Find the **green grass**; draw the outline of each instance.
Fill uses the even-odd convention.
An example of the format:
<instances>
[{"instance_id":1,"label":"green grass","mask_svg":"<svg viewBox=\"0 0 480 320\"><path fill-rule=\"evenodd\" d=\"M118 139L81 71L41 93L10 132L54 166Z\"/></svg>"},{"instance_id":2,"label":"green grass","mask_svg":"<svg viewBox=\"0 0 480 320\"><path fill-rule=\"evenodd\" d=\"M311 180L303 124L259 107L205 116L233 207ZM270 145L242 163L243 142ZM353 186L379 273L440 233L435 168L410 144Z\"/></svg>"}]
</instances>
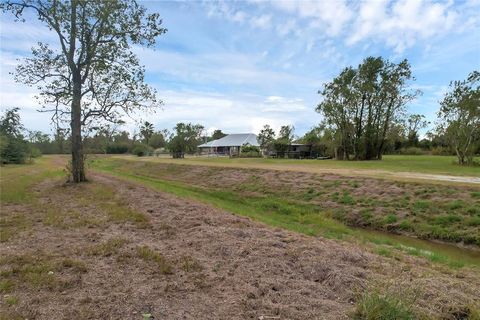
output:
<instances>
[{"instance_id":1,"label":"green grass","mask_svg":"<svg viewBox=\"0 0 480 320\"><path fill-rule=\"evenodd\" d=\"M1 184L0 201L3 204L20 204L31 203L34 199L34 198L30 189L33 185L42 181L47 178L58 177L64 175L63 170L51 162L51 158L43 157L35 160L35 163L23 165L7 165L0 168L0 186Z\"/></svg>"},{"instance_id":2,"label":"green grass","mask_svg":"<svg viewBox=\"0 0 480 320\"><path fill-rule=\"evenodd\" d=\"M150 157L141 160L169 163L177 163L206 165L236 166L245 167L247 166L265 168L265 166L278 169L284 168L301 168L304 170L319 168L317 169L337 169L360 170L378 170L394 172L412 172L434 174L441 174L457 176L473 176L480 177L480 168L476 167L460 166L455 163L456 157L452 156L414 155L385 155L381 161L348 161L326 160L311 160L277 159L251 158L246 159L240 158L199 158L171 159Z\"/></svg>"},{"instance_id":3,"label":"green grass","mask_svg":"<svg viewBox=\"0 0 480 320\"><path fill-rule=\"evenodd\" d=\"M413 301L409 301L403 296L391 293L381 293L377 291L370 292L366 291L357 302L352 318L358 320L411 320L418 319L412 309Z\"/></svg>"},{"instance_id":4,"label":"green grass","mask_svg":"<svg viewBox=\"0 0 480 320\"><path fill-rule=\"evenodd\" d=\"M4 298L7 305L12 306L17 305L19 301L18 297L14 296L7 296Z\"/></svg>"}]
</instances>

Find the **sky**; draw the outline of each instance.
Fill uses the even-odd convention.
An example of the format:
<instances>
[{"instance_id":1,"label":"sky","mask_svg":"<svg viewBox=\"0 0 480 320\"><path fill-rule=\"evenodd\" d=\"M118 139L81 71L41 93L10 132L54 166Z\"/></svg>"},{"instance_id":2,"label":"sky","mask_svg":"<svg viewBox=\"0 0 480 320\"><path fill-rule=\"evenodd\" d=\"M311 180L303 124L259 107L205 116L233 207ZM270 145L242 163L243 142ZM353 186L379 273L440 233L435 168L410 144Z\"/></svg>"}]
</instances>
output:
<instances>
[{"instance_id":1,"label":"sky","mask_svg":"<svg viewBox=\"0 0 480 320\"><path fill-rule=\"evenodd\" d=\"M330 81L346 67L357 66L367 56L381 56L397 63L406 58L410 63L416 80L411 83L412 88L422 90L424 94L407 106L408 112L424 114L433 124L442 97L450 81L465 79L472 70L480 70L480 0L452 1L406 0L388 1L384 0L351 1L335 0L313 1L139 1L151 12L159 12L168 31L159 38L154 48L133 47L134 51L146 68L146 82L157 89L159 98L164 102L162 110L155 113L138 115L137 121L149 120L158 129L172 129L177 122L201 123L209 134L217 128L227 133L257 133L267 123L277 130L282 125L293 125L299 137L323 119L314 109L322 99L318 92L324 83ZM11 15L1 12L0 31L0 109L19 107L24 125L29 129L52 133L50 114L36 112L40 108L34 97L37 93L35 89L14 82L12 73L21 59L29 56L33 46L39 41L55 43L55 35L30 15L25 23L14 21ZM129 119L124 129L138 133L137 124Z\"/></svg>"}]
</instances>

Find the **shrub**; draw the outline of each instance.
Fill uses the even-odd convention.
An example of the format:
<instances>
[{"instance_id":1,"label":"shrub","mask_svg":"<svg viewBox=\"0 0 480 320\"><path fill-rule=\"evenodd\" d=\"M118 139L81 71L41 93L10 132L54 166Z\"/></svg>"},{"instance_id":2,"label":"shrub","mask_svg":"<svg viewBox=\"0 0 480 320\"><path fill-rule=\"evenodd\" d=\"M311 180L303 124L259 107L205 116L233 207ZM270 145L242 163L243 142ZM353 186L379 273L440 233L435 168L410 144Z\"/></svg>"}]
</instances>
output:
<instances>
[{"instance_id":1,"label":"shrub","mask_svg":"<svg viewBox=\"0 0 480 320\"><path fill-rule=\"evenodd\" d=\"M406 147L408 148L403 148L399 150L399 153L403 155L421 155L425 154L425 151L420 148L416 147Z\"/></svg>"},{"instance_id":2,"label":"shrub","mask_svg":"<svg viewBox=\"0 0 480 320\"><path fill-rule=\"evenodd\" d=\"M431 154L434 155L454 155L454 154L450 148L442 147L435 147L431 149Z\"/></svg>"},{"instance_id":3,"label":"shrub","mask_svg":"<svg viewBox=\"0 0 480 320\"><path fill-rule=\"evenodd\" d=\"M385 223L390 224L397 222L397 216L394 214L390 214L385 217Z\"/></svg>"},{"instance_id":4,"label":"shrub","mask_svg":"<svg viewBox=\"0 0 480 320\"><path fill-rule=\"evenodd\" d=\"M260 151L259 147L250 145L248 144L246 144L242 146L240 155L243 157L259 157L260 155Z\"/></svg>"},{"instance_id":5,"label":"shrub","mask_svg":"<svg viewBox=\"0 0 480 320\"><path fill-rule=\"evenodd\" d=\"M434 221L435 224L445 226L449 225L453 223L461 221L462 219L461 217L456 215L450 214L446 215L441 215L436 217Z\"/></svg>"},{"instance_id":6,"label":"shrub","mask_svg":"<svg viewBox=\"0 0 480 320\"><path fill-rule=\"evenodd\" d=\"M399 228L402 230L407 231L411 231L413 228L410 221L406 220L404 220L399 224Z\"/></svg>"},{"instance_id":7,"label":"shrub","mask_svg":"<svg viewBox=\"0 0 480 320\"><path fill-rule=\"evenodd\" d=\"M367 292L362 295L358 301L353 316L354 319L365 320L389 320L393 319L400 320L412 320L416 318L412 310L412 302L407 302L398 296L391 294L381 294L377 291L372 292Z\"/></svg>"},{"instance_id":8,"label":"shrub","mask_svg":"<svg viewBox=\"0 0 480 320\"><path fill-rule=\"evenodd\" d=\"M148 156L152 151L152 148L147 145L143 144L138 144L133 148L132 153L140 157L144 156Z\"/></svg>"},{"instance_id":9,"label":"shrub","mask_svg":"<svg viewBox=\"0 0 480 320\"><path fill-rule=\"evenodd\" d=\"M25 163L27 157L28 151L28 147L27 143L23 139L11 137L2 137L2 144L0 157L1 163L8 164L21 164Z\"/></svg>"},{"instance_id":10,"label":"shrub","mask_svg":"<svg viewBox=\"0 0 480 320\"><path fill-rule=\"evenodd\" d=\"M106 149L106 153L109 154L124 154L128 152L129 148L127 144L123 144L119 143L117 144L112 144L107 146Z\"/></svg>"},{"instance_id":11,"label":"shrub","mask_svg":"<svg viewBox=\"0 0 480 320\"><path fill-rule=\"evenodd\" d=\"M38 148L34 146L30 145L28 148L28 157L31 159L40 157L42 154L39 148Z\"/></svg>"}]
</instances>

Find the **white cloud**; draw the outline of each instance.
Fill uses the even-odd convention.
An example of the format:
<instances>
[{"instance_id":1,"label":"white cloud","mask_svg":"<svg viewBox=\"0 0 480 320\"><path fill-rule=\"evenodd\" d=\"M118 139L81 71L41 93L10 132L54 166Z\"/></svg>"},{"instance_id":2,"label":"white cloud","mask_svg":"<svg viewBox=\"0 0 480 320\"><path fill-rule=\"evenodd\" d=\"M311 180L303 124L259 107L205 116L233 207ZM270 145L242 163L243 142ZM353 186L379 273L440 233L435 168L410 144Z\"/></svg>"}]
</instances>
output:
<instances>
[{"instance_id":1,"label":"white cloud","mask_svg":"<svg viewBox=\"0 0 480 320\"><path fill-rule=\"evenodd\" d=\"M268 92L273 86L286 85L291 86L295 84L304 88L306 82L309 86L313 86L317 80L282 71L269 69L262 65L265 58L263 51L257 54L223 53L197 54L193 55L186 53L174 53L166 51L141 48L136 48L135 52L140 59L141 63L146 65L147 74L155 75L159 73L169 75L179 80L211 86L218 85L238 85L252 87L256 87L258 91ZM292 57L290 52L287 57Z\"/></svg>"},{"instance_id":2,"label":"white cloud","mask_svg":"<svg viewBox=\"0 0 480 320\"><path fill-rule=\"evenodd\" d=\"M222 17L234 22L242 23L248 19L248 14L244 11L235 9L230 6L228 2L222 1L215 2L211 1L208 1L204 3L207 8L207 15L210 17Z\"/></svg>"},{"instance_id":3,"label":"white cloud","mask_svg":"<svg viewBox=\"0 0 480 320\"><path fill-rule=\"evenodd\" d=\"M282 37L286 36L292 33L296 30L297 30L297 25L295 19L290 19L284 23L278 24L276 28L277 33Z\"/></svg>"},{"instance_id":4,"label":"white cloud","mask_svg":"<svg viewBox=\"0 0 480 320\"><path fill-rule=\"evenodd\" d=\"M154 115L148 115L149 119L159 128L169 128L179 121L203 124L209 133L218 128L228 133L252 132L257 134L264 124L269 124L275 129L279 129L281 125L290 124L296 125L300 128L312 126L319 121L319 116L311 108L307 108L302 99L279 96L263 96L239 94L234 96L229 96L224 94L189 91L173 91L169 90L159 92L165 103L165 112L159 112Z\"/></svg>"},{"instance_id":5,"label":"white cloud","mask_svg":"<svg viewBox=\"0 0 480 320\"><path fill-rule=\"evenodd\" d=\"M252 17L250 21L250 25L254 28L264 29L268 29L271 25L271 20L272 16L270 15L264 14L256 17Z\"/></svg>"},{"instance_id":6,"label":"white cloud","mask_svg":"<svg viewBox=\"0 0 480 320\"><path fill-rule=\"evenodd\" d=\"M286 12L296 14L298 17L310 20L310 26L314 28L323 28L329 36L335 36L341 33L353 15L352 9L348 6L346 1L342 0L337 0L335 1L271 1L271 4L275 7Z\"/></svg>"},{"instance_id":7,"label":"white cloud","mask_svg":"<svg viewBox=\"0 0 480 320\"><path fill-rule=\"evenodd\" d=\"M353 34L346 40L349 45L370 39L384 42L398 53L402 52L406 49L412 47L420 40L424 40L443 35L451 31L455 24L459 14L452 7L450 3L434 3L427 0L401 0L391 3L385 0L362 2L359 9L359 14L355 20L352 27Z\"/></svg>"}]
</instances>

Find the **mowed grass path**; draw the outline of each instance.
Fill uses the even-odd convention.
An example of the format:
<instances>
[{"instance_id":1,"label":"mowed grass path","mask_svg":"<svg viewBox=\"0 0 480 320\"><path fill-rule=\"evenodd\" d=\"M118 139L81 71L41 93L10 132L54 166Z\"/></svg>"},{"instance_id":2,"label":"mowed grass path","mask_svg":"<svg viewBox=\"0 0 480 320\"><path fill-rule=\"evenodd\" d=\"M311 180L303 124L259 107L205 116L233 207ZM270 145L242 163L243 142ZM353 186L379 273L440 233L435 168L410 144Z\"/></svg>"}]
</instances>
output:
<instances>
[{"instance_id":1,"label":"mowed grass path","mask_svg":"<svg viewBox=\"0 0 480 320\"><path fill-rule=\"evenodd\" d=\"M250 168L269 169L311 172L319 172L334 171L337 173L356 174L367 175L377 177L388 177L390 173L410 173L443 175L480 177L480 167L476 167L460 166L455 164L456 158L452 156L419 156L397 155L387 155L380 161L340 161L331 159L325 160L272 159L256 158L232 158L220 157L216 158L212 157L188 157L184 159L176 159L157 157L146 157L141 159L145 161L151 161L167 163L178 163L180 162L184 164ZM131 158L131 156L116 156L124 158ZM395 176L401 178L400 174Z\"/></svg>"}]
</instances>

